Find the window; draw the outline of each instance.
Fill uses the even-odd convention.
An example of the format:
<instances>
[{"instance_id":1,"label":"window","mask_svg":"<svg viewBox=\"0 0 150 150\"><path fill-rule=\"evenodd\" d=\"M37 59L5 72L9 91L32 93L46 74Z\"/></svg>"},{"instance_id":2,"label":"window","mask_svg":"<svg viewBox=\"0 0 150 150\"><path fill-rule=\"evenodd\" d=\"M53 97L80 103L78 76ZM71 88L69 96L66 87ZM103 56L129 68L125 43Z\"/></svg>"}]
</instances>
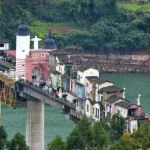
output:
<instances>
[{"instance_id":1,"label":"window","mask_svg":"<svg viewBox=\"0 0 150 150\"><path fill-rule=\"evenodd\" d=\"M37 54L33 54L33 57L36 58L37 58Z\"/></svg>"},{"instance_id":2,"label":"window","mask_svg":"<svg viewBox=\"0 0 150 150\"><path fill-rule=\"evenodd\" d=\"M22 52L25 52L25 50L22 50Z\"/></svg>"},{"instance_id":3,"label":"window","mask_svg":"<svg viewBox=\"0 0 150 150\"><path fill-rule=\"evenodd\" d=\"M97 117L97 109L96 107L96 112L95 117Z\"/></svg>"},{"instance_id":4,"label":"window","mask_svg":"<svg viewBox=\"0 0 150 150\"><path fill-rule=\"evenodd\" d=\"M26 66L24 64L21 66Z\"/></svg>"},{"instance_id":5,"label":"window","mask_svg":"<svg viewBox=\"0 0 150 150\"><path fill-rule=\"evenodd\" d=\"M45 57L45 53L43 53L42 52L41 57Z\"/></svg>"},{"instance_id":6,"label":"window","mask_svg":"<svg viewBox=\"0 0 150 150\"><path fill-rule=\"evenodd\" d=\"M52 63L50 64L54 65L55 64L55 60L52 56Z\"/></svg>"},{"instance_id":7,"label":"window","mask_svg":"<svg viewBox=\"0 0 150 150\"><path fill-rule=\"evenodd\" d=\"M34 60L34 63L37 63L37 60Z\"/></svg>"},{"instance_id":8,"label":"window","mask_svg":"<svg viewBox=\"0 0 150 150\"><path fill-rule=\"evenodd\" d=\"M89 112L89 105L87 103L87 112Z\"/></svg>"},{"instance_id":9,"label":"window","mask_svg":"<svg viewBox=\"0 0 150 150\"><path fill-rule=\"evenodd\" d=\"M59 68L59 72L61 70L60 66Z\"/></svg>"},{"instance_id":10,"label":"window","mask_svg":"<svg viewBox=\"0 0 150 150\"><path fill-rule=\"evenodd\" d=\"M24 76L23 74L22 76Z\"/></svg>"},{"instance_id":11,"label":"window","mask_svg":"<svg viewBox=\"0 0 150 150\"><path fill-rule=\"evenodd\" d=\"M98 113L97 111L97 116L99 119L99 109L97 109Z\"/></svg>"},{"instance_id":12,"label":"window","mask_svg":"<svg viewBox=\"0 0 150 150\"><path fill-rule=\"evenodd\" d=\"M88 83L86 83L86 87L88 87Z\"/></svg>"},{"instance_id":13,"label":"window","mask_svg":"<svg viewBox=\"0 0 150 150\"><path fill-rule=\"evenodd\" d=\"M101 96L101 100L103 103L103 96Z\"/></svg>"},{"instance_id":14,"label":"window","mask_svg":"<svg viewBox=\"0 0 150 150\"><path fill-rule=\"evenodd\" d=\"M86 91L86 97L88 97L88 91Z\"/></svg>"},{"instance_id":15,"label":"window","mask_svg":"<svg viewBox=\"0 0 150 150\"><path fill-rule=\"evenodd\" d=\"M101 101L101 97L102 96L98 95L98 101Z\"/></svg>"},{"instance_id":16,"label":"window","mask_svg":"<svg viewBox=\"0 0 150 150\"><path fill-rule=\"evenodd\" d=\"M93 109L93 115L94 113L94 107Z\"/></svg>"},{"instance_id":17,"label":"window","mask_svg":"<svg viewBox=\"0 0 150 150\"><path fill-rule=\"evenodd\" d=\"M0 44L0 47L4 47L4 44Z\"/></svg>"},{"instance_id":18,"label":"window","mask_svg":"<svg viewBox=\"0 0 150 150\"><path fill-rule=\"evenodd\" d=\"M46 61L44 60L40 61L43 63Z\"/></svg>"},{"instance_id":19,"label":"window","mask_svg":"<svg viewBox=\"0 0 150 150\"><path fill-rule=\"evenodd\" d=\"M77 104L78 107L78 99L76 104Z\"/></svg>"},{"instance_id":20,"label":"window","mask_svg":"<svg viewBox=\"0 0 150 150\"><path fill-rule=\"evenodd\" d=\"M80 82L80 75L78 75L78 79Z\"/></svg>"}]
</instances>

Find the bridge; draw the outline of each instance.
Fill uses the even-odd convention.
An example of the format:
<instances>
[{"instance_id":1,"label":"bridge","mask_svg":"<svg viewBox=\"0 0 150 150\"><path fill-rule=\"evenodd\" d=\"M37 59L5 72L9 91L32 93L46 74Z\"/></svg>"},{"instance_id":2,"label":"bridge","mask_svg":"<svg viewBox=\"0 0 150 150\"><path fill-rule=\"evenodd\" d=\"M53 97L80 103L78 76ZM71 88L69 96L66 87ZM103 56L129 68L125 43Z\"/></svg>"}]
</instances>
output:
<instances>
[{"instance_id":1,"label":"bridge","mask_svg":"<svg viewBox=\"0 0 150 150\"><path fill-rule=\"evenodd\" d=\"M44 104L46 103L52 106L57 107L60 109L63 114L67 114L68 115L70 119L74 120L74 121L79 119L85 115L78 112L76 112L76 105L62 98L56 98L51 94L47 92L42 89L30 84L30 83L26 81L21 79L17 81L8 75L1 72L0 73L0 89L1 87L0 96L0 102L10 107L15 107L16 101L20 100L22 98L26 100L27 100L26 127L26 140L28 147L29 145L30 150L44 150Z\"/></svg>"}]
</instances>

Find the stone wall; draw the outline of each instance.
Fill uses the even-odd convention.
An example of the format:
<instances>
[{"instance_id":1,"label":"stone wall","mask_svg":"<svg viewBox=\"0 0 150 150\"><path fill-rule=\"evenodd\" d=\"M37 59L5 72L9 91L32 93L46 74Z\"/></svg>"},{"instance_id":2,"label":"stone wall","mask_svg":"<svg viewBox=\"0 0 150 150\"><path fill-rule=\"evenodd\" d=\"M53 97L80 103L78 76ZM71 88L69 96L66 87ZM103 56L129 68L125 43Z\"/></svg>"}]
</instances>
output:
<instances>
[{"instance_id":1,"label":"stone wall","mask_svg":"<svg viewBox=\"0 0 150 150\"><path fill-rule=\"evenodd\" d=\"M150 72L150 55L146 54L140 55L121 55L111 54L107 55L101 54L91 54L79 53L77 54L73 53L72 55L71 53L71 58L74 63L76 67L84 65L88 65L97 69L101 72Z\"/></svg>"}]
</instances>

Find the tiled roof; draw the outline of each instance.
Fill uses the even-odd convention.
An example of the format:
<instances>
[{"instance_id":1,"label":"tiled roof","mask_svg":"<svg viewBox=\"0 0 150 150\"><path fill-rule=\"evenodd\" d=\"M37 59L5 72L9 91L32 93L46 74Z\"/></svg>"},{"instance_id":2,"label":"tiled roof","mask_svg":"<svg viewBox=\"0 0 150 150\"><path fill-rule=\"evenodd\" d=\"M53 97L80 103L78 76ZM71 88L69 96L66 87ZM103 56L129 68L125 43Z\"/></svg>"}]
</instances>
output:
<instances>
[{"instance_id":1,"label":"tiled roof","mask_svg":"<svg viewBox=\"0 0 150 150\"><path fill-rule=\"evenodd\" d=\"M115 95L114 95L110 97L105 100L107 103L112 104L117 101L121 99Z\"/></svg>"},{"instance_id":2,"label":"tiled roof","mask_svg":"<svg viewBox=\"0 0 150 150\"><path fill-rule=\"evenodd\" d=\"M56 75L56 74L60 75L62 74L58 71L51 71L51 73Z\"/></svg>"},{"instance_id":3,"label":"tiled roof","mask_svg":"<svg viewBox=\"0 0 150 150\"><path fill-rule=\"evenodd\" d=\"M81 83L77 81L76 80L76 84L83 86L85 85Z\"/></svg>"},{"instance_id":4,"label":"tiled roof","mask_svg":"<svg viewBox=\"0 0 150 150\"><path fill-rule=\"evenodd\" d=\"M0 60L0 66L7 68L8 69L12 67L14 65L1 59ZM0 68L1 68L2 67L0 67Z\"/></svg>"},{"instance_id":5,"label":"tiled roof","mask_svg":"<svg viewBox=\"0 0 150 150\"><path fill-rule=\"evenodd\" d=\"M126 101L122 101L114 104L118 106L119 106L123 108L129 108L132 103Z\"/></svg>"},{"instance_id":6,"label":"tiled roof","mask_svg":"<svg viewBox=\"0 0 150 150\"><path fill-rule=\"evenodd\" d=\"M107 92L111 93L112 92L123 92L124 90L120 88L113 86L109 86L107 87L101 88L98 92L98 93Z\"/></svg>"},{"instance_id":7,"label":"tiled roof","mask_svg":"<svg viewBox=\"0 0 150 150\"><path fill-rule=\"evenodd\" d=\"M63 50L52 50L54 51L49 51L49 54L54 55L69 55L69 53Z\"/></svg>"},{"instance_id":8,"label":"tiled roof","mask_svg":"<svg viewBox=\"0 0 150 150\"><path fill-rule=\"evenodd\" d=\"M71 59L67 56L69 55L58 55L57 57L59 61L69 61Z\"/></svg>"},{"instance_id":9,"label":"tiled roof","mask_svg":"<svg viewBox=\"0 0 150 150\"><path fill-rule=\"evenodd\" d=\"M16 56L16 50L6 50L3 52L5 52L13 56Z\"/></svg>"},{"instance_id":10,"label":"tiled roof","mask_svg":"<svg viewBox=\"0 0 150 150\"><path fill-rule=\"evenodd\" d=\"M0 43L10 43L9 40L0 38Z\"/></svg>"},{"instance_id":11,"label":"tiled roof","mask_svg":"<svg viewBox=\"0 0 150 150\"><path fill-rule=\"evenodd\" d=\"M90 82L95 81L96 84L102 84L106 82L109 82L114 83L108 80L98 78L100 77L94 76L88 76L86 77Z\"/></svg>"},{"instance_id":12,"label":"tiled roof","mask_svg":"<svg viewBox=\"0 0 150 150\"><path fill-rule=\"evenodd\" d=\"M83 67L78 67L78 70L82 72L83 72L91 68L92 67L86 66L81 66Z\"/></svg>"},{"instance_id":13,"label":"tiled roof","mask_svg":"<svg viewBox=\"0 0 150 150\"><path fill-rule=\"evenodd\" d=\"M64 61L62 62L60 62L56 64L63 65L72 65L73 63L72 62Z\"/></svg>"},{"instance_id":14,"label":"tiled roof","mask_svg":"<svg viewBox=\"0 0 150 150\"><path fill-rule=\"evenodd\" d=\"M95 76L86 76L87 79L91 82L91 81L95 81L99 79L99 77Z\"/></svg>"}]
</instances>

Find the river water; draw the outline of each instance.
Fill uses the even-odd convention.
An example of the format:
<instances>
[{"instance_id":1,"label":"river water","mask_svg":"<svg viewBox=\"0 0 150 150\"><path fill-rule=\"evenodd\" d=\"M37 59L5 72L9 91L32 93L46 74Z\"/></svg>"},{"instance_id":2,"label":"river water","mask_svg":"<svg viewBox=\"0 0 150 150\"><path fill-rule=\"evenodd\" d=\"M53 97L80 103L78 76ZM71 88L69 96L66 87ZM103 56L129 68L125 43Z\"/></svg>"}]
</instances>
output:
<instances>
[{"instance_id":1,"label":"river water","mask_svg":"<svg viewBox=\"0 0 150 150\"><path fill-rule=\"evenodd\" d=\"M149 114L150 116L150 74L146 73L100 73L100 78L108 79L109 80L113 81L116 86L123 88L125 87L126 89L126 95L125 99L126 99L136 104L137 104L137 100L136 99L138 96L138 94L141 94L141 98L140 102L144 109L144 112Z\"/></svg>"},{"instance_id":2,"label":"river water","mask_svg":"<svg viewBox=\"0 0 150 150\"><path fill-rule=\"evenodd\" d=\"M142 73L100 73L100 78L102 78L107 79L113 81L115 85L122 88L126 87L126 99L129 100L134 103L137 103L136 99L139 93L140 95L141 93L141 104L143 107L145 112L149 114L150 114L150 74ZM68 135L72 130L75 125L71 120L66 119L65 115L62 115L58 109L53 107L45 107L45 149L47 149L47 143L51 140L58 134L65 140ZM15 133L20 132L25 135L26 117L26 108L21 108L13 109L2 106L2 118L3 124L8 134L10 140L15 134Z\"/></svg>"},{"instance_id":3,"label":"river water","mask_svg":"<svg viewBox=\"0 0 150 150\"><path fill-rule=\"evenodd\" d=\"M73 121L68 120L59 110L59 109L52 107L47 107L46 105L45 110L45 149L47 149L47 146L48 142L52 140L56 135L60 135L64 140L66 139L68 135L72 130L75 125ZM9 108L5 106L2 106L2 123L5 128L9 138L9 141L17 132L21 132L24 136L25 135L26 125L26 108L19 108L15 109Z\"/></svg>"}]
</instances>

